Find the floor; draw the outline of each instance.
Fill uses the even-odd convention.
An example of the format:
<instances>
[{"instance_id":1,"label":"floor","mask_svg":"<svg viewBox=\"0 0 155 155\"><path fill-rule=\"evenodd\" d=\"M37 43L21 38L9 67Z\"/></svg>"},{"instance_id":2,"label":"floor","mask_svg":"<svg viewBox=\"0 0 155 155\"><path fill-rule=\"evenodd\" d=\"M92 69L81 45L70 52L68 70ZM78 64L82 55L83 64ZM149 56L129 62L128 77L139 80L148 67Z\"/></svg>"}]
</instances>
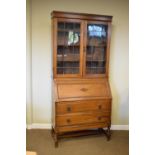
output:
<instances>
[{"instance_id":1,"label":"floor","mask_svg":"<svg viewBox=\"0 0 155 155\"><path fill-rule=\"evenodd\" d=\"M49 130L38 130L35 129L31 130L27 130L26 133L26 149L30 151L36 151L38 155L128 155L129 153L129 132L127 131L112 131L112 136L110 141L107 141L105 136L101 135L102 136L89 136L85 137L69 138L60 140L58 149L57 147L55 149L53 140L51 136L51 131Z\"/></svg>"}]
</instances>

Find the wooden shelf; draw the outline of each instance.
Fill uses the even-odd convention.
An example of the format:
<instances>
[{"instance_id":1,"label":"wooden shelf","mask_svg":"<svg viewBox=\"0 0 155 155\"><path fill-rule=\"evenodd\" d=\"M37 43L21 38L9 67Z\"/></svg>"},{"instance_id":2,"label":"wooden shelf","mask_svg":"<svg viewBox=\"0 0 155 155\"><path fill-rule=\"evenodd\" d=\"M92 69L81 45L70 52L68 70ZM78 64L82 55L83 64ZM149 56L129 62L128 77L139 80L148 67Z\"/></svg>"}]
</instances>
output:
<instances>
[{"instance_id":1,"label":"wooden shelf","mask_svg":"<svg viewBox=\"0 0 155 155\"><path fill-rule=\"evenodd\" d=\"M60 56L57 55L57 61L69 61L73 62L76 61L80 61L80 55L78 54L69 54L65 56L62 55Z\"/></svg>"},{"instance_id":2,"label":"wooden shelf","mask_svg":"<svg viewBox=\"0 0 155 155\"><path fill-rule=\"evenodd\" d=\"M105 60L86 60L86 62L105 62Z\"/></svg>"},{"instance_id":3,"label":"wooden shelf","mask_svg":"<svg viewBox=\"0 0 155 155\"><path fill-rule=\"evenodd\" d=\"M80 33L80 29L62 29L58 28L58 31L61 32L68 32L72 31L76 33L78 33L76 32Z\"/></svg>"},{"instance_id":4,"label":"wooden shelf","mask_svg":"<svg viewBox=\"0 0 155 155\"><path fill-rule=\"evenodd\" d=\"M80 44L70 44L72 45L64 44L59 44L56 46L62 46L67 47L80 46Z\"/></svg>"},{"instance_id":5,"label":"wooden shelf","mask_svg":"<svg viewBox=\"0 0 155 155\"><path fill-rule=\"evenodd\" d=\"M76 59L72 60L64 60L60 59L62 60L59 59L58 62L79 62L81 60L74 60Z\"/></svg>"},{"instance_id":6,"label":"wooden shelf","mask_svg":"<svg viewBox=\"0 0 155 155\"><path fill-rule=\"evenodd\" d=\"M97 69L104 68L106 67L87 67L85 68L91 69L92 68L93 69Z\"/></svg>"},{"instance_id":7,"label":"wooden shelf","mask_svg":"<svg viewBox=\"0 0 155 155\"><path fill-rule=\"evenodd\" d=\"M87 61L92 61L96 62L97 61L101 62L101 61L105 62L105 59L101 59L101 57L103 57L101 54L100 58L98 55L96 58L95 54L90 54L86 56L86 61L89 62Z\"/></svg>"},{"instance_id":8,"label":"wooden shelf","mask_svg":"<svg viewBox=\"0 0 155 155\"><path fill-rule=\"evenodd\" d=\"M100 48L106 47L106 43L102 45L91 44L87 44L87 47L91 47Z\"/></svg>"},{"instance_id":9,"label":"wooden shelf","mask_svg":"<svg viewBox=\"0 0 155 155\"><path fill-rule=\"evenodd\" d=\"M75 69L73 68L77 69L80 67L56 67L59 69Z\"/></svg>"}]
</instances>

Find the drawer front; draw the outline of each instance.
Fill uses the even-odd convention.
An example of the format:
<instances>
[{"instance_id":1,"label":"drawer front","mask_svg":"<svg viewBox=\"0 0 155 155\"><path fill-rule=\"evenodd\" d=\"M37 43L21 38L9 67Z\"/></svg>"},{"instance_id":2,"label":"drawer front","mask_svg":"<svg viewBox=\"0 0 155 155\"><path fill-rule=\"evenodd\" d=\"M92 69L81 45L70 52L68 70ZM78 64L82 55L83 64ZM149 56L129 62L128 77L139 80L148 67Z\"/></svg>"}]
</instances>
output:
<instances>
[{"instance_id":1,"label":"drawer front","mask_svg":"<svg viewBox=\"0 0 155 155\"><path fill-rule=\"evenodd\" d=\"M78 125L62 126L60 127L56 126L56 132L63 132L76 131L85 130L98 128L102 128L110 126L110 122L100 122L102 123L98 123L86 124Z\"/></svg>"},{"instance_id":2,"label":"drawer front","mask_svg":"<svg viewBox=\"0 0 155 155\"><path fill-rule=\"evenodd\" d=\"M73 113L78 112L91 111L95 110L102 111L110 111L111 109L111 104L110 100L98 100L92 101L92 100L90 101L82 101L66 102L61 102L57 103L56 107L57 107L56 109L57 115L62 114Z\"/></svg>"},{"instance_id":3,"label":"drawer front","mask_svg":"<svg viewBox=\"0 0 155 155\"><path fill-rule=\"evenodd\" d=\"M56 122L57 126L62 126L75 125L89 123L110 122L110 117L107 117L103 114L110 115L108 111L107 114L102 112L88 112L86 113L77 113L73 114L59 115L56 116Z\"/></svg>"}]
</instances>

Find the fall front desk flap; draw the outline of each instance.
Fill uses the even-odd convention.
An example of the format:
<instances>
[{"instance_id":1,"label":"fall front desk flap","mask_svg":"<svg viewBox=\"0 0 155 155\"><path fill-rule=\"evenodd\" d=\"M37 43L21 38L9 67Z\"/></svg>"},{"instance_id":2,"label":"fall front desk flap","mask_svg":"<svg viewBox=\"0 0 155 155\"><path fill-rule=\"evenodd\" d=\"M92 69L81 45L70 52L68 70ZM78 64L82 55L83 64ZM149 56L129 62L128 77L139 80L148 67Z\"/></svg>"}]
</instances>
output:
<instances>
[{"instance_id":1,"label":"fall front desk flap","mask_svg":"<svg viewBox=\"0 0 155 155\"><path fill-rule=\"evenodd\" d=\"M63 81L55 80L54 85L55 83L55 92L57 95L56 101L61 101L74 100L78 100L95 99L111 99L111 93L108 81L106 80L108 79L103 79L105 80L93 80L95 81L89 80L86 81L82 80L78 80L72 81L67 80L66 82L65 80Z\"/></svg>"}]
</instances>

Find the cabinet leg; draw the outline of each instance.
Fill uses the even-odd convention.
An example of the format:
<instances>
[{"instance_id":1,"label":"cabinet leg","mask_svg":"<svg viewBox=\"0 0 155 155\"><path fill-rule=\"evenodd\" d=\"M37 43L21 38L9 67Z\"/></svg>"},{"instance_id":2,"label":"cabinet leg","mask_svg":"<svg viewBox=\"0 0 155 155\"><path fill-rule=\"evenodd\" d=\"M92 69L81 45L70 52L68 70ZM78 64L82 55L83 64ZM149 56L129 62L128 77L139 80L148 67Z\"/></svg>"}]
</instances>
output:
<instances>
[{"instance_id":1,"label":"cabinet leg","mask_svg":"<svg viewBox=\"0 0 155 155\"><path fill-rule=\"evenodd\" d=\"M55 147L58 147L58 136L55 132L53 127L52 130L52 136L54 140L54 143Z\"/></svg>"},{"instance_id":2,"label":"cabinet leg","mask_svg":"<svg viewBox=\"0 0 155 155\"><path fill-rule=\"evenodd\" d=\"M54 143L56 149L58 146L58 141L57 139Z\"/></svg>"},{"instance_id":3,"label":"cabinet leg","mask_svg":"<svg viewBox=\"0 0 155 155\"><path fill-rule=\"evenodd\" d=\"M110 126L108 126L107 130L106 134L107 132L106 136L107 134L107 141L109 141L111 137L111 135Z\"/></svg>"},{"instance_id":4,"label":"cabinet leg","mask_svg":"<svg viewBox=\"0 0 155 155\"><path fill-rule=\"evenodd\" d=\"M104 133L104 132L103 128L98 128L98 130L100 134Z\"/></svg>"},{"instance_id":5,"label":"cabinet leg","mask_svg":"<svg viewBox=\"0 0 155 155\"><path fill-rule=\"evenodd\" d=\"M110 125L109 127L108 125L107 130L105 130L102 128L98 128L99 133L104 133L107 139L107 141L109 141L111 137Z\"/></svg>"}]
</instances>

